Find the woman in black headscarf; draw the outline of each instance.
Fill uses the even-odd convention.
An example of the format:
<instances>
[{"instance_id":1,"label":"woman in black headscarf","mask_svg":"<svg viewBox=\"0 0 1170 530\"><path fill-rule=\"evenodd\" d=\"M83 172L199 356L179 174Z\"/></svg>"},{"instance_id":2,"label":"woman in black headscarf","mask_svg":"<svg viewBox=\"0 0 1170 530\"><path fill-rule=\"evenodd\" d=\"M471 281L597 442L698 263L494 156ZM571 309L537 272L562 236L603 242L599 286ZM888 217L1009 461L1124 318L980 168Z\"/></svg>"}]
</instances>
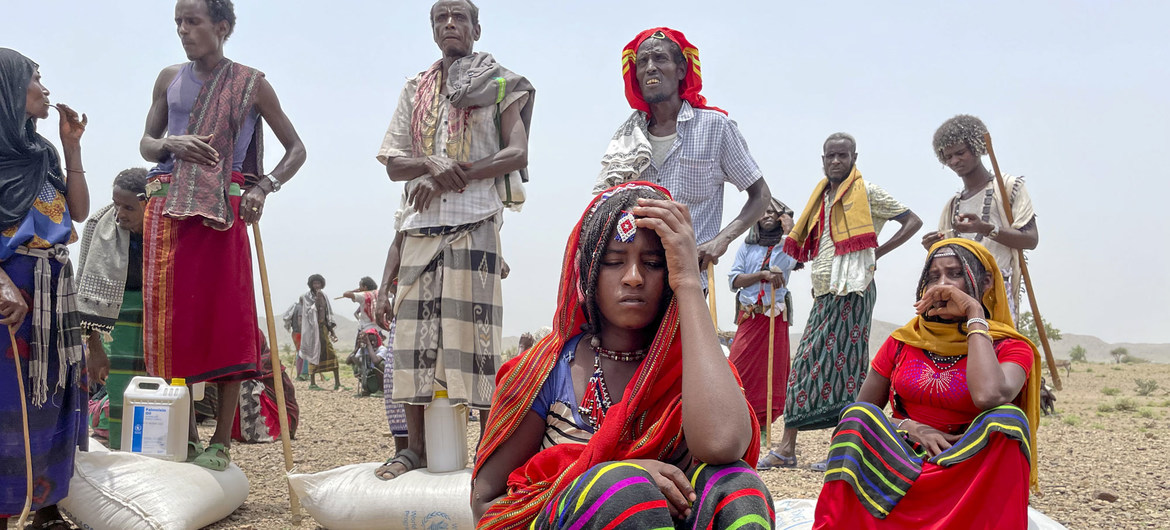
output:
<instances>
[{"instance_id":1,"label":"woman in black headscarf","mask_svg":"<svg viewBox=\"0 0 1170 530\"><path fill-rule=\"evenodd\" d=\"M36 120L49 117L49 92L41 83L38 65L14 50L0 48L0 324L16 331L14 345L7 330L0 332L0 351L7 354L0 361L0 417L20 418L21 400L26 400L33 471L32 508L36 510L32 527L51 529L71 528L61 517L55 504L67 495L77 447L86 448L86 426L83 413L86 409L87 393L80 324L66 245L77 239L72 223L88 217L89 197L80 155L80 141L87 120L62 103L56 106L60 113L60 134L66 166L63 172L57 150L36 131ZM0 524L6 524L6 516L21 513L27 495L24 451L0 454ZM0 447L23 447L23 430L7 423L0 433ZM20 362L26 393L19 393L14 356Z\"/></svg>"}]
</instances>

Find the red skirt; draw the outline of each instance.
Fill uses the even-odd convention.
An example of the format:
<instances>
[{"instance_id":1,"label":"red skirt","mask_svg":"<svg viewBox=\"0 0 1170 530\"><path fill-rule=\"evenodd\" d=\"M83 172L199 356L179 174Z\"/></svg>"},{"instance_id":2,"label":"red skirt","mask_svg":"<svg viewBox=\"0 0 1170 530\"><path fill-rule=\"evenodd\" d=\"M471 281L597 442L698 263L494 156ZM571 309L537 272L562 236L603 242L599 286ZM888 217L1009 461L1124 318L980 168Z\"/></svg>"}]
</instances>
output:
<instances>
[{"instance_id":1,"label":"red skirt","mask_svg":"<svg viewBox=\"0 0 1170 530\"><path fill-rule=\"evenodd\" d=\"M950 467L943 467L924 461L921 474L886 518L879 519L870 514L861 503L853 489L846 481L836 480L825 483L819 496L816 508L814 529L858 528L863 529L1026 529L1030 468L1018 442L1007 438L1002 433L991 433L988 446L966 460Z\"/></svg>"},{"instance_id":2,"label":"red skirt","mask_svg":"<svg viewBox=\"0 0 1170 530\"><path fill-rule=\"evenodd\" d=\"M773 361L772 413L770 418L764 418L764 412L767 408L767 362L769 327L770 318L761 314L752 314L749 318L745 313L741 313L738 328L730 349L730 360L739 372L748 402L756 413L762 428L783 414L790 364L789 337L789 324L778 315L775 319L775 331Z\"/></svg>"},{"instance_id":3,"label":"red skirt","mask_svg":"<svg viewBox=\"0 0 1170 530\"><path fill-rule=\"evenodd\" d=\"M143 278L145 355L147 372L168 379L180 377L191 383L203 381L224 382L255 378L259 375L260 353L258 346L262 340L258 326L253 283L251 253L246 224L237 219L241 197L229 196L232 213L237 217L230 229L221 231L205 226L202 218L174 219L163 215L165 197L153 197L148 200L144 221L144 267ZM243 174L232 172L232 181L243 185ZM170 182L171 174L157 176L160 182Z\"/></svg>"}]
</instances>

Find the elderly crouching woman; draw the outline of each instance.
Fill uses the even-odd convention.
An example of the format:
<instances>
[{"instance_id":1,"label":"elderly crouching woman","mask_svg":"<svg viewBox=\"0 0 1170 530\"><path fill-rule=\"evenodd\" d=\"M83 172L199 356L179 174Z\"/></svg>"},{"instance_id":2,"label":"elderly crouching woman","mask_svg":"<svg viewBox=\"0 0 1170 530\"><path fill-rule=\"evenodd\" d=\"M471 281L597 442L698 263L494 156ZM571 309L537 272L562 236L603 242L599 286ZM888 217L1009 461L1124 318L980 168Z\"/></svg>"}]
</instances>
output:
<instances>
[{"instance_id":1,"label":"elderly crouching woman","mask_svg":"<svg viewBox=\"0 0 1170 530\"><path fill-rule=\"evenodd\" d=\"M770 528L774 517L771 496L753 468L758 452L758 428L735 371L721 352L700 285L695 238L686 207L671 200L665 189L640 181L608 189L593 200L567 241L553 332L500 370L492 413L476 459L471 500L478 528L673 528L682 523L689 528Z\"/></svg>"},{"instance_id":2,"label":"elderly crouching woman","mask_svg":"<svg viewBox=\"0 0 1170 530\"><path fill-rule=\"evenodd\" d=\"M945 239L932 246L918 286L915 318L892 334L874 358L857 403L846 409L832 439L828 467L816 510L816 528L1026 528L1029 485L1036 486L1035 430L1039 412L1039 360L1036 348L1013 327L1000 268L983 245L964 239ZM887 418L881 409L889 402L893 415Z\"/></svg>"}]
</instances>

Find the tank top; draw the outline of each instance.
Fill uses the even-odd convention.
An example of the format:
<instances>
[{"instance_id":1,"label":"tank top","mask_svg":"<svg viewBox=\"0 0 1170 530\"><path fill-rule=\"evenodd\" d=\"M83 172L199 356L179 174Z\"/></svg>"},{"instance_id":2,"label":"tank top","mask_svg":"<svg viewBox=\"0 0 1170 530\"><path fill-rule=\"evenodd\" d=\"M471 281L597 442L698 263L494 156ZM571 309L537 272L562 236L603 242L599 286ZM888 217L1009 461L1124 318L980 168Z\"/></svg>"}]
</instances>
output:
<instances>
[{"instance_id":1,"label":"tank top","mask_svg":"<svg viewBox=\"0 0 1170 530\"><path fill-rule=\"evenodd\" d=\"M190 114L204 82L195 75L192 61L183 65L168 87L166 96L168 108L168 136L186 135L188 130ZM259 115L254 107L248 114L237 138L233 156L232 171L241 171L244 160L254 132ZM156 166L150 171L150 176L172 172L174 165L174 155L168 155L167 159Z\"/></svg>"}]
</instances>

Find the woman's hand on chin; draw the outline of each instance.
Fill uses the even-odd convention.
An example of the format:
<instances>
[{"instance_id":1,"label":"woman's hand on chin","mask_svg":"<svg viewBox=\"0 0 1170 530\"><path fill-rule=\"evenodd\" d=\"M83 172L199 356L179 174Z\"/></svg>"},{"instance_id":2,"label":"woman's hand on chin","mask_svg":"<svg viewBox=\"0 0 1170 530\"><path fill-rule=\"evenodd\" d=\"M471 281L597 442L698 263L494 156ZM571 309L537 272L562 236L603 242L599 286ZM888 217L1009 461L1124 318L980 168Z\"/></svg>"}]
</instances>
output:
<instances>
[{"instance_id":1,"label":"woman's hand on chin","mask_svg":"<svg viewBox=\"0 0 1170 530\"><path fill-rule=\"evenodd\" d=\"M636 221L636 226L640 229L650 229L655 231L661 240L667 263L669 282L672 289L677 292L684 288L691 286L700 288L698 251L696 246L694 233L688 208L683 204L668 200L660 200L640 198L637 205L631 213L639 217Z\"/></svg>"},{"instance_id":2,"label":"woman's hand on chin","mask_svg":"<svg viewBox=\"0 0 1170 530\"><path fill-rule=\"evenodd\" d=\"M925 317L933 316L948 320L968 319L974 316L983 316L983 310L980 302L962 290L952 285L934 285L927 288L920 299L914 305L915 311Z\"/></svg>"}]
</instances>

